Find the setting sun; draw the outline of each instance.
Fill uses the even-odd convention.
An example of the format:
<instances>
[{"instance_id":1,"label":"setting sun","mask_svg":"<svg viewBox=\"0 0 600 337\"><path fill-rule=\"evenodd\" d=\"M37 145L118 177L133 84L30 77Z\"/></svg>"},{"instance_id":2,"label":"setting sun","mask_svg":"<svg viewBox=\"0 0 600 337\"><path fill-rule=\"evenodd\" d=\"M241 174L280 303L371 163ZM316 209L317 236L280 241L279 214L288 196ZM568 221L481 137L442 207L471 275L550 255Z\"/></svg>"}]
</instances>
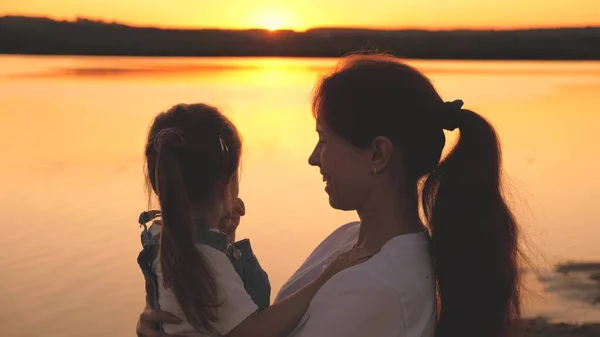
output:
<instances>
[{"instance_id":1,"label":"setting sun","mask_svg":"<svg viewBox=\"0 0 600 337\"><path fill-rule=\"evenodd\" d=\"M254 16L255 25L260 28L266 29L270 31L274 31L282 29L296 29L298 28L294 18L293 17L293 13L288 11L281 8L270 8L258 10Z\"/></svg>"},{"instance_id":2,"label":"setting sun","mask_svg":"<svg viewBox=\"0 0 600 337\"><path fill-rule=\"evenodd\" d=\"M281 29L284 24L284 20L280 17L272 16L273 17L268 17L264 18L264 22L262 23L263 27L269 30L270 31L275 31Z\"/></svg>"}]
</instances>

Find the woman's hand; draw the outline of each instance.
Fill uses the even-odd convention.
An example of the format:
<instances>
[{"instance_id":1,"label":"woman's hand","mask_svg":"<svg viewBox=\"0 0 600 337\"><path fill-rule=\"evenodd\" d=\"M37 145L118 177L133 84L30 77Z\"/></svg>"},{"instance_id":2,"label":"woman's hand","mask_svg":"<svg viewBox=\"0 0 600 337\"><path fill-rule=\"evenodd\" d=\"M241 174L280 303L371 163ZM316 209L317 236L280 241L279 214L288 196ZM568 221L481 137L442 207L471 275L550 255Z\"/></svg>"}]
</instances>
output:
<instances>
[{"instance_id":1,"label":"woman's hand","mask_svg":"<svg viewBox=\"0 0 600 337\"><path fill-rule=\"evenodd\" d=\"M170 335L160 331L156 329L157 323L163 323L180 324L182 321L175 316L167 312L157 310L153 310L148 307L146 307L140 317L137 324L136 332L138 337L180 337L182 336Z\"/></svg>"},{"instance_id":2,"label":"woman's hand","mask_svg":"<svg viewBox=\"0 0 600 337\"><path fill-rule=\"evenodd\" d=\"M339 255L330 263L325 267L322 273L319 277L323 283L325 282L337 273L343 270L366 261L378 252L363 248L354 248Z\"/></svg>"},{"instance_id":3,"label":"woman's hand","mask_svg":"<svg viewBox=\"0 0 600 337\"><path fill-rule=\"evenodd\" d=\"M241 217L245 215L245 204L239 197L234 203L233 207L231 212L225 215L221 220L218 227L220 231L228 235L231 243L233 244L235 241L235 236L236 230L240 223Z\"/></svg>"}]
</instances>

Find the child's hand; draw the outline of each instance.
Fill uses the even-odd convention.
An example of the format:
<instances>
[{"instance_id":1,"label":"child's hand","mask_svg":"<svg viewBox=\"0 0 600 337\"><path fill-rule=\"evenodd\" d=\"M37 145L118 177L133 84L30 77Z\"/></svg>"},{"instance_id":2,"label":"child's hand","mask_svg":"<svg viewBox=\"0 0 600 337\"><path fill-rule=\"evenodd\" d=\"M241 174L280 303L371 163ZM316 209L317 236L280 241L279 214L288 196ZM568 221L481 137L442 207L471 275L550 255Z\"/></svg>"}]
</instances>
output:
<instances>
[{"instance_id":1,"label":"child's hand","mask_svg":"<svg viewBox=\"0 0 600 337\"><path fill-rule=\"evenodd\" d=\"M241 217L245 215L245 206L243 201L239 197L234 203L232 212L225 215L221 220L218 227L220 231L228 235L231 243L235 242L235 234L236 230L240 223Z\"/></svg>"}]
</instances>

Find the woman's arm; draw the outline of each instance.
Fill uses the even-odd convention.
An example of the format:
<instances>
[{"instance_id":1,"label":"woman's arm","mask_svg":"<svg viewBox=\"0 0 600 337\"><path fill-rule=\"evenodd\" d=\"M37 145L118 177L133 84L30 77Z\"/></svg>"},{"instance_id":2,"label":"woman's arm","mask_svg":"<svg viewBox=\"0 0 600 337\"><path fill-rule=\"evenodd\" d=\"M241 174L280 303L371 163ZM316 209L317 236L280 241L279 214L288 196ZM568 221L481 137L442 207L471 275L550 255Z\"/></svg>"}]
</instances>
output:
<instances>
[{"instance_id":1,"label":"woman's arm","mask_svg":"<svg viewBox=\"0 0 600 337\"><path fill-rule=\"evenodd\" d=\"M289 297L265 309L261 312L257 312L248 317L226 336L231 337L280 337L289 335L296 327L302 318L308 308L310 302L320 287L324 284L324 280L315 280Z\"/></svg>"},{"instance_id":2,"label":"woman's arm","mask_svg":"<svg viewBox=\"0 0 600 337\"><path fill-rule=\"evenodd\" d=\"M294 330L302 318L315 294L323 284L339 271L363 262L372 256L373 252L362 249L355 249L342 254L335 259L323 272L317 279L296 292L261 312L251 314L229 331L222 331L229 337L285 337ZM178 337L156 331L152 324L159 323L168 323L177 324L181 322L178 318L166 312L156 310L152 310L147 307L140 316L136 331L139 337Z\"/></svg>"}]
</instances>

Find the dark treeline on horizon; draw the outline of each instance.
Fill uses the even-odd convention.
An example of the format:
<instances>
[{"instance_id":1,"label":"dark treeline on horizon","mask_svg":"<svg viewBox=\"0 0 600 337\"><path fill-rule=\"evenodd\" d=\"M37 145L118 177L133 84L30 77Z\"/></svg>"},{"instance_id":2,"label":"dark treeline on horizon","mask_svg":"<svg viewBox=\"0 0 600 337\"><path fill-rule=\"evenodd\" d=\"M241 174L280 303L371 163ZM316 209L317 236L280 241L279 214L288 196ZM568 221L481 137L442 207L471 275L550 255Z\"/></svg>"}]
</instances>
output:
<instances>
[{"instance_id":1,"label":"dark treeline on horizon","mask_svg":"<svg viewBox=\"0 0 600 337\"><path fill-rule=\"evenodd\" d=\"M6 16L0 18L0 53L11 54L97 55L158 56L279 56L302 57L338 57L357 50L376 50L407 58L438 59L477 59L600 60L600 27L541 29L499 31L489 30L463 30L441 31L411 30L381 30L338 28L328 28L312 29L305 32L283 31L271 32L259 29L241 30L197 29L193 30L140 27L82 19L75 21L60 21L44 18Z\"/></svg>"}]
</instances>

